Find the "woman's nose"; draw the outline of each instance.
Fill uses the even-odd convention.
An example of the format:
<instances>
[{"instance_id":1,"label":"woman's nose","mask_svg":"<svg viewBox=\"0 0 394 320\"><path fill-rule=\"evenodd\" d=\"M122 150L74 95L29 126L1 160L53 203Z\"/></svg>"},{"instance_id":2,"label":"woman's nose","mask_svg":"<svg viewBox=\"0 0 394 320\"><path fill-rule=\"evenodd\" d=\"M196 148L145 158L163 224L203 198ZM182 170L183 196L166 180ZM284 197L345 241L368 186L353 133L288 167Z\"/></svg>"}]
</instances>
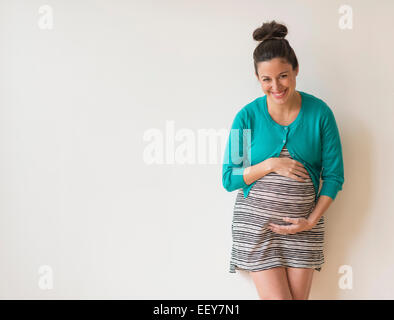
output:
<instances>
[{"instance_id":1,"label":"woman's nose","mask_svg":"<svg viewBox=\"0 0 394 320\"><path fill-rule=\"evenodd\" d=\"M274 91L278 91L277 90L279 86L279 82L278 84L277 80L273 80L271 89Z\"/></svg>"}]
</instances>

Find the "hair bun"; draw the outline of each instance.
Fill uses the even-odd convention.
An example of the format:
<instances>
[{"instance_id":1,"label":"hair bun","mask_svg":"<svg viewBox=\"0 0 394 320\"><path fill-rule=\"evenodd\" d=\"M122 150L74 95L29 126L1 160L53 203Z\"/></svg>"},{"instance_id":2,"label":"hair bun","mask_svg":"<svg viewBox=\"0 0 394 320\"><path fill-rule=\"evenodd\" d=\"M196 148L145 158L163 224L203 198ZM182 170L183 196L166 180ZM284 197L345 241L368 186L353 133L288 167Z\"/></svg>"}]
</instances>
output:
<instances>
[{"instance_id":1,"label":"hair bun","mask_svg":"<svg viewBox=\"0 0 394 320\"><path fill-rule=\"evenodd\" d=\"M281 38L285 38L288 32L287 28L284 24L278 23L274 20L270 21L272 22L266 22L260 27L256 29L253 33L253 39L257 41L263 41L267 39L272 37Z\"/></svg>"}]
</instances>

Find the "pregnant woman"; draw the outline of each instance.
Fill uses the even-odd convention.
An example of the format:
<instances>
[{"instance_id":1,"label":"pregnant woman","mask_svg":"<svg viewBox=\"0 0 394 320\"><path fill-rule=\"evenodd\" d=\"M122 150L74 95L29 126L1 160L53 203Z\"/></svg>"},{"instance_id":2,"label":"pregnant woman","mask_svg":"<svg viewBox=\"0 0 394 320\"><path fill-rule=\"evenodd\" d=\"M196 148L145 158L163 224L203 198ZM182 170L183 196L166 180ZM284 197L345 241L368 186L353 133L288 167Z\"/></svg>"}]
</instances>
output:
<instances>
[{"instance_id":1,"label":"pregnant woman","mask_svg":"<svg viewBox=\"0 0 394 320\"><path fill-rule=\"evenodd\" d=\"M234 207L232 227L232 236L233 242L229 272L234 273L237 269L249 272L255 284L260 299L308 299L314 270L321 271L321 267L324 262L324 213L342 188L344 181L344 171L340 136L334 115L330 107L322 100L310 94L296 89L296 79L299 69L297 58L287 39L287 29L285 25L273 21L265 23L253 32L253 38L260 42L253 53L255 73L265 95L254 100L238 111L233 122L226 147L222 175L223 186L228 191L238 190ZM320 176L323 181L319 194Z\"/></svg>"}]
</instances>

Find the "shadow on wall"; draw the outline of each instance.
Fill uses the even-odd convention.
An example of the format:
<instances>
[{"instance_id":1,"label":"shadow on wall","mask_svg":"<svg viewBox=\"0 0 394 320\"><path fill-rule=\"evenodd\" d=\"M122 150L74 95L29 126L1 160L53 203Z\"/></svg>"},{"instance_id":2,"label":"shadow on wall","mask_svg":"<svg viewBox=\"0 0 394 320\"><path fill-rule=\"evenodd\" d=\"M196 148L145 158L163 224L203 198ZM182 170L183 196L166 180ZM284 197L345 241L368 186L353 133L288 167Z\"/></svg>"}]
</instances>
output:
<instances>
[{"instance_id":1,"label":"shadow on wall","mask_svg":"<svg viewBox=\"0 0 394 320\"><path fill-rule=\"evenodd\" d=\"M342 190L338 193L337 197L325 213L325 243L324 247L325 261L320 272L315 272L310 295L310 299L331 299L329 300L353 299L354 295L354 289L342 289L339 285L339 280L344 274L339 272L341 266L346 265L352 267L353 280L354 282L355 267L348 258L350 252L357 247L358 240L363 234L364 227L368 220L367 216L368 214L371 200L370 198L372 186L371 176L372 161L371 157L372 147L371 135L368 131L369 129L352 117L352 119L343 119L340 123L351 123L352 127L344 127L338 124L340 131L343 153L345 180ZM364 252L367 256L373 253Z\"/></svg>"}]
</instances>

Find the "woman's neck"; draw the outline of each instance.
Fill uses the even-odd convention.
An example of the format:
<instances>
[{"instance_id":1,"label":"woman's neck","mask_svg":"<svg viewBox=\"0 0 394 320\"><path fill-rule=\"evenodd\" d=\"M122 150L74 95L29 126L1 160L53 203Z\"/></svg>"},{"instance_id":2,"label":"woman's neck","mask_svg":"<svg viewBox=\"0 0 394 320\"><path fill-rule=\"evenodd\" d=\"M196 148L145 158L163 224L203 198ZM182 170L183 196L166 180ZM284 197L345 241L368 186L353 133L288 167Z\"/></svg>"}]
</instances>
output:
<instances>
[{"instance_id":1,"label":"woman's neck","mask_svg":"<svg viewBox=\"0 0 394 320\"><path fill-rule=\"evenodd\" d=\"M291 117L292 114L300 109L301 105L301 98L300 94L296 91L294 91L293 96L286 103L282 104L276 104L272 101L268 99L268 107L269 113L285 119Z\"/></svg>"}]
</instances>

